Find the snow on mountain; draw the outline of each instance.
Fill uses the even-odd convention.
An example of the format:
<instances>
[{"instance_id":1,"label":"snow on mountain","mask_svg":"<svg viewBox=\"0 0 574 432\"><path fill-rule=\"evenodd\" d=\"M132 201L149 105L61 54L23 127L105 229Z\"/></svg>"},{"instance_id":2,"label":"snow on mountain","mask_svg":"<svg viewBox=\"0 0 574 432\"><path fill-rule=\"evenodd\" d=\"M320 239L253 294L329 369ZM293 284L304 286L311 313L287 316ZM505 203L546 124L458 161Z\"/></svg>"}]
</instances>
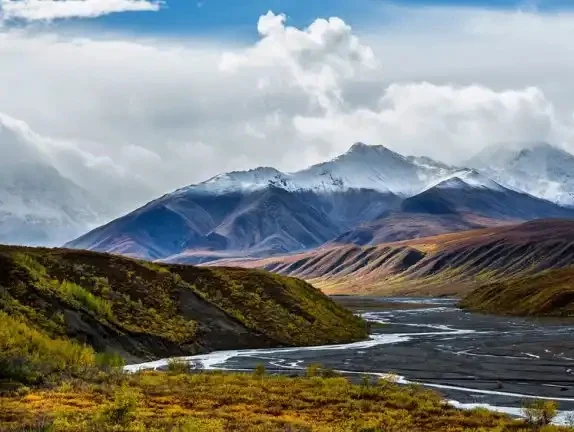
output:
<instances>
[{"instance_id":1,"label":"snow on mountain","mask_svg":"<svg viewBox=\"0 0 574 432\"><path fill-rule=\"evenodd\" d=\"M11 243L33 245L59 245L102 222L104 212L103 207L92 195L71 180L65 177L52 165L52 161L35 135L24 123L0 114L0 243Z\"/></svg>"},{"instance_id":2,"label":"snow on mountain","mask_svg":"<svg viewBox=\"0 0 574 432\"><path fill-rule=\"evenodd\" d=\"M306 169L291 173L283 173L273 168L262 167L246 171L237 171L219 175L199 184L180 189L176 193L180 194L192 191L219 194L234 191L252 191L270 186L274 186L290 191L312 191L318 193L338 192L353 189L368 189L383 193L391 193L402 196L408 196L418 192L430 182L455 171L456 169L428 158L405 157L382 146L372 146L357 142L345 153L330 161L314 165Z\"/></svg>"},{"instance_id":3,"label":"snow on mountain","mask_svg":"<svg viewBox=\"0 0 574 432\"><path fill-rule=\"evenodd\" d=\"M382 241L386 239L399 239L423 233L440 233L452 230L541 218L573 218L574 211L514 189L506 188L478 170L455 168L424 157L405 157L382 146L373 146L357 143L346 152L334 159L297 172L287 173L268 167L222 174L196 185L192 185L163 196L128 214L90 232L66 245L71 247L123 254L135 257L189 263L205 262L227 256L268 256L314 248L336 238L342 241Z\"/></svg>"},{"instance_id":4,"label":"snow on mountain","mask_svg":"<svg viewBox=\"0 0 574 432\"><path fill-rule=\"evenodd\" d=\"M554 146L543 143L519 143L499 145L489 147L475 155L467 162L468 166L475 168L487 176L512 189L524 191L532 195L564 205L574 206L574 155Z\"/></svg>"},{"instance_id":5,"label":"snow on mountain","mask_svg":"<svg viewBox=\"0 0 574 432\"><path fill-rule=\"evenodd\" d=\"M462 169L446 176L430 184L426 189L435 188L440 188L445 189L454 188L452 189L463 188L488 189L496 191L503 192L506 190L503 186L473 169Z\"/></svg>"},{"instance_id":6,"label":"snow on mountain","mask_svg":"<svg viewBox=\"0 0 574 432\"><path fill-rule=\"evenodd\" d=\"M89 229L101 221L101 212L96 205L94 198L83 189L71 181L63 177L53 168L45 165L21 163L3 167L0 171L0 242L34 245L59 245Z\"/></svg>"}]
</instances>

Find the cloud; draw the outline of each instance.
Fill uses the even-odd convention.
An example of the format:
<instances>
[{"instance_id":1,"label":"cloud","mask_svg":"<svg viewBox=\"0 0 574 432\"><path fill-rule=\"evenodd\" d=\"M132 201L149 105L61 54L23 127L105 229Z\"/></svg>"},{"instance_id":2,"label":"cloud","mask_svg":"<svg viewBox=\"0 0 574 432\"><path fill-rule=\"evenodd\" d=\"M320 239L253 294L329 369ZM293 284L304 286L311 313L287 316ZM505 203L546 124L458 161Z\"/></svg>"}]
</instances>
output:
<instances>
[{"instance_id":1,"label":"cloud","mask_svg":"<svg viewBox=\"0 0 574 432\"><path fill-rule=\"evenodd\" d=\"M368 142L380 142L382 136L392 149L408 154L430 155L447 162L458 163L489 143L508 142L549 142L564 144L571 142L569 133L574 129L574 122L562 123L556 118L553 105L540 90L534 87L516 90L497 91L478 85L465 86L439 85L423 83L393 84L388 87L380 99L376 109L365 108L346 112L340 111L321 116L297 116L294 121L299 132L310 140L322 140L333 143L347 143L353 140Z\"/></svg>"},{"instance_id":2,"label":"cloud","mask_svg":"<svg viewBox=\"0 0 574 432\"><path fill-rule=\"evenodd\" d=\"M547 140L574 151L574 81L574 56L567 35L574 29L574 14L533 14L428 8L424 10L385 9L392 23L376 31L366 28L353 29L340 18L319 19L306 28L293 28L282 14L267 13L258 22L259 39L253 44L214 40L144 40L118 36L106 38L87 35L77 38L55 34L8 30L0 33L0 112L21 120L19 131L1 150L5 160L14 157L6 148L26 141L36 143L27 150L54 165L61 173L111 204L118 215L171 190L203 180L221 172L264 165L292 171L343 153L354 141L382 144L405 154L422 154L457 163L495 141Z\"/></svg>"},{"instance_id":3,"label":"cloud","mask_svg":"<svg viewBox=\"0 0 574 432\"><path fill-rule=\"evenodd\" d=\"M0 18L7 20L42 21L50 21L59 19L80 18L93 18L113 13L123 12L144 11L158 11L163 3L159 1L137 0L0 0Z\"/></svg>"},{"instance_id":4,"label":"cloud","mask_svg":"<svg viewBox=\"0 0 574 432\"><path fill-rule=\"evenodd\" d=\"M240 69L263 70L267 71L257 86L261 89L272 86L298 86L305 92L313 96L315 101L323 108L327 108L335 101L341 101L341 81L352 79L363 70L375 68L376 63L373 51L369 46L362 44L357 36L352 33L351 27L339 18L318 19L304 30L285 26L286 16L275 14L271 11L259 18L257 28L261 38L253 47L239 52L228 52L223 55L219 70L234 73ZM286 70L287 75L272 74L278 68Z\"/></svg>"}]
</instances>

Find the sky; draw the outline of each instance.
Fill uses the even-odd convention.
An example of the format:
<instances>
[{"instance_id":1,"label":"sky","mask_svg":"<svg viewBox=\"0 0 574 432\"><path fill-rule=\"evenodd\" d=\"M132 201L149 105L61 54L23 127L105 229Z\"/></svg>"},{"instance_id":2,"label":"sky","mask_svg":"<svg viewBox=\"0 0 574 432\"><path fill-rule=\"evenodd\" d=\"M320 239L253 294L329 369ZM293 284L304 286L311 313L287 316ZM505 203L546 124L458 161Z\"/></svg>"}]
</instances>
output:
<instances>
[{"instance_id":1,"label":"sky","mask_svg":"<svg viewBox=\"0 0 574 432\"><path fill-rule=\"evenodd\" d=\"M116 216L167 192L227 171L270 165L287 172L340 155L356 141L382 145L406 155L423 155L460 166L471 156L489 145L525 145L542 140L574 152L574 2L562 0L517 1L511 0L313 0L164 0L0 0L0 165L26 162L50 165L98 198L109 202Z\"/></svg>"}]
</instances>

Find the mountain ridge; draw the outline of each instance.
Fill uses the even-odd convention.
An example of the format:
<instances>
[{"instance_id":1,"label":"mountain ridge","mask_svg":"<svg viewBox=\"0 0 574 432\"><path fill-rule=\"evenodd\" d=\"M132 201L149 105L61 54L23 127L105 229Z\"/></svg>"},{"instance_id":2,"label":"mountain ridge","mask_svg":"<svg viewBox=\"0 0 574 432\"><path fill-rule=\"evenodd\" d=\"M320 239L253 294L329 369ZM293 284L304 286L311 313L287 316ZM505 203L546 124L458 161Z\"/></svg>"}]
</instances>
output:
<instances>
[{"instance_id":1,"label":"mountain ridge","mask_svg":"<svg viewBox=\"0 0 574 432\"><path fill-rule=\"evenodd\" d=\"M67 247L87 249L167 262L197 264L223 258L242 257L264 257L313 249L334 240L341 242L347 232L371 224L375 232L387 219L376 221L389 212L402 212L409 221L416 213L420 234L412 227L404 230L396 217L397 228L385 239L403 240L422 235L445 233L447 219L454 224L453 230L494 226L504 223L552 217L561 218L574 218L574 211L514 189L510 189L491 179L475 169L461 169L445 165L428 158L405 157L384 147L355 143L348 151L334 159L287 175L269 166L221 174L201 183L178 189L157 199L134 211L67 243ZM424 229L424 218L427 214L429 229Z\"/></svg>"},{"instance_id":2,"label":"mountain ridge","mask_svg":"<svg viewBox=\"0 0 574 432\"><path fill-rule=\"evenodd\" d=\"M467 293L486 282L495 282L513 278L532 275L548 270L572 266L574 262L574 220L536 220L523 223L451 233L374 245L330 244L320 248L295 254L257 259L228 259L217 261L211 265L231 265L249 268L261 268L269 271L301 278L330 294L389 295L459 295Z\"/></svg>"}]
</instances>

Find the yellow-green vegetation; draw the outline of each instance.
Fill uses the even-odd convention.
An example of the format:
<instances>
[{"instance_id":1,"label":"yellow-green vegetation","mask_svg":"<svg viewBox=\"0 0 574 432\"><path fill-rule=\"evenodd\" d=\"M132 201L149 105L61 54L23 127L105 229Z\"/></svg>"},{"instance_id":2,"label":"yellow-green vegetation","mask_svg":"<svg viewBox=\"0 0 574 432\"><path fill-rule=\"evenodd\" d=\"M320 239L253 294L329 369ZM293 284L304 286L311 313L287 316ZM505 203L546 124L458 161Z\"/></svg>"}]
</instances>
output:
<instances>
[{"instance_id":1,"label":"yellow-green vegetation","mask_svg":"<svg viewBox=\"0 0 574 432\"><path fill-rule=\"evenodd\" d=\"M367 336L366 323L346 309L338 305L320 291L302 280L270 273L260 270L247 270L239 268L197 268L189 266L171 266L170 270L193 288L204 298L216 305L251 329L255 330L282 344L303 345L315 345L323 343L341 342L362 339Z\"/></svg>"},{"instance_id":2,"label":"yellow-green vegetation","mask_svg":"<svg viewBox=\"0 0 574 432\"><path fill-rule=\"evenodd\" d=\"M256 270L170 266L133 260L117 256L81 251L0 246L0 324L2 330L0 343L10 348L0 350L0 378L33 382L47 379L51 374L62 372L72 376L78 373L77 368L90 368L98 363L99 359L108 364L118 363L119 354L131 360L188 355L216 349L249 348L296 345L315 345L358 340L367 337L366 323L305 282ZM82 356L83 360L76 364L74 358Z\"/></svg>"},{"instance_id":3,"label":"yellow-green vegetation","mask_svg":"<svg viewBox=\"0 0 574 432\"><path fill-rule=\"evenodd\" d=\"M574 316L574 267L546 271L533 276L518 277L483 285L472 292L461 301L460 307L482 312L526 316L556 316L567 317Z\"/></svg>"},{"instance_id":4,"label":"yellow-green vegetation","mask_svg":"<svg viewBox=\"0 0 574 432\"><path fill-rule=\"evenodd\" d=\"M269 376L261 364L253 374L223 373L194 373L183 361L170 361L166 372L122 373L123 361L116 349L126 356L167 356L198 352L217 342L225 346L311 344L349 341L366 337L365 323L304 282L259 271L219 268L215 269L153 264L91 252L0 247L0 431L124 432L154 431L211 432L236 431L295 432L360 431L364 432L443 431L562 431L567 429L546 425L557 407L547 403L525 407L530 423L482 410L463 411L450 407L434 392L413 386L398 386L392 379L377 381L365 374L356 385L335 371L311 364L303 377Z\"/></svg>"},{"instance_id":5,"label":"yellow-green vegetation","mask_svg":"<svg viewBox=\"0 0 574 432\"><path fill-rule=\"evenodd\" d=\"M0 430L7 431L41 430L48 431L182 431L221 432L234 431L287 432L367 431L378 432L457 431L566 431L567 428L533 425L482 409L463 411L447 406L437 393L412 386L400 386L389 381L364 379L361 384L352 384L344 377L326 377L312 374L308 377L294 378L279 376L219 373L183 374L155 372L144 372L127 376L111 376L106 379L90 383L75 380L67 381L54 388L15 391L0 398Z\"/></svg>"},{"instance_id":6,"label":"yellow-green vegetation","mask_svg":"<svg viewBox=\"0 0 574 432\"><path fill-rule=\"evenodd\" d=\"M0 374L1 378L24 382L35 382L42 378L55 375L60 376L71 376L84 374L88 370L96 367L96 355L92 349L67 340L59 339L50 339L44 334L30 327L26 323L8 316L5 312L0 312Z\"/></svg>"}]
</instances>

